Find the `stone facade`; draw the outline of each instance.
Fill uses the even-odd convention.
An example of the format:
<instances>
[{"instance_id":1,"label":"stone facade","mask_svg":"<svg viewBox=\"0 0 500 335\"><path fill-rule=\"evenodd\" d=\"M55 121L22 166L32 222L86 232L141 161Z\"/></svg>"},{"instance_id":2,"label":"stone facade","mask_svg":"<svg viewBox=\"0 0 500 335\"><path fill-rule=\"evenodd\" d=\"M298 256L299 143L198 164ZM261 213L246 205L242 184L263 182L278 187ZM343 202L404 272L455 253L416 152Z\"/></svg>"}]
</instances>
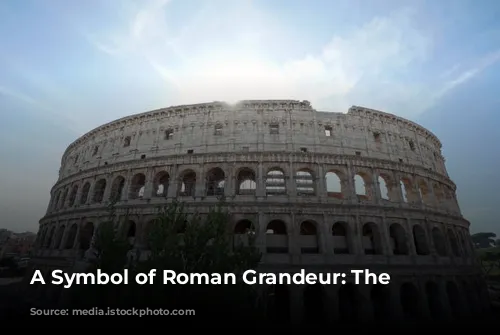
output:
<instances>
[{"instance_id":1,"label":"stone facade","mask_svg":"<svg viewBox=\"0 0 500 335\"><path fill-rule=\"evenodd\" d=\"M414 123L391 114L356 106L351 107L347 113L316 112L307 101L264 100L240 102L234 105L217 102L166 108L122 118L94 129L71 144L62 157L59 179L51 190L51 200L46 214L40 221L34 267L47 271L56 268L71 267L91 245L95 230L108 218L107 205L111 199L116 200L117 213L123 217L122 232L138 250L144 250L146 232L158 206L177 198L187 203L190 209L206 214L223 194L232 216L231 227L244 243L247 229L255 229L258 246L263 253L262 268L272 271L306 271L328 272L367 268L373 271L391 273L392 285L386 287L365 285L343 285L323 287L318 290L300 286L285 288L273 287L275 298L287 296L290 303L287 314L297 321L309 316L306 295L317 294L327 308L329 318L334 320L351 317L370 320L384 310L396 317L403 315L422 318L460 316L483 312L487 306L487 297L475 262L468 221L462 217L456 197L456 186L448 177L439 139L429 131Z\"/></svg>"}]
</instances>

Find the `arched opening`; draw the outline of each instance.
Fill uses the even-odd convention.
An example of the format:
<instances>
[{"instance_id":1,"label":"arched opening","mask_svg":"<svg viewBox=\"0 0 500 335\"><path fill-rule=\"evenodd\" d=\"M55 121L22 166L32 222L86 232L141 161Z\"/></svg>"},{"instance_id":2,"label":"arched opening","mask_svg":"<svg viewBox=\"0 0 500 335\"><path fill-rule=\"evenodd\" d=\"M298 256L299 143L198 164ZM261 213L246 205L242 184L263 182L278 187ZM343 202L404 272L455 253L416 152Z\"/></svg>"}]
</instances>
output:
<instances>
[{"instance_id":1,"label":"arched opening","mask_svg":"<svg viewBox=\"0 0 500 335\"><path fill-rule=\"evenodd\" d=\"M403 314L406 319L413 320L417 320L421 316L420 311L420 300L417 288L411 283L405 283L401 285L400 292L401 302Z\"/></svg>"},{"instance_id":2,"label":"arched opening","mask_svg":"<svg viewBox=\"0 0 500 335\"><path fill-rule=\"evenodd\" d=\"M409 255L409 250L406 235L404 228L399 224L395 223L390 226L390 238L392 250L394 255Z\"/></svg>"},{"instance_id":3,"label":"arched opening","mask_svg":"<svg viewBox=\"0 0 500 335\"><path fill-rule=\"evenodd\" d=\"M439 228L435 227L432 230L432 235L434 246L438 255L442 257L448 256L447 255L447 251L444 236L442 232Z\"/></svg>"},{"instance_id":4,"label":"arched opening","mask_svg":"<svg viewBox=\"0 0 500 335\"><path fill-rule=\"evenodd\" d=\"M363 225L362 234L363 232L363 247L365 255L379 255L383 254L382 242L378 227L375 223L367 223Z\"/></svg>"},{"instance_id":5,"label":"arched opening","mask_svg":"<svg viewBox=\"0 0 500 335\"><path fill-rule=\"evenodd\" d=\"M430 253L429 244L428 246L426 234L424 230L420 225L416 224L413 227L413 235L416 252L419 255L429 255Z\"/></svg>"},{"instance_id":6,"label":"arched opening","mask_svg":"<svg viewBox=\"0 0 500 335\"><path fill-rule=\"evenodd\" d=\"M367 184L364 179L364 177L360 174L356 174L354 177L355 190L358 200L367 200L368 198L368 188Z\"/></svg>"},{"instance_id":7,"label":"arched opening","mask_svg":"<svg viewBox=\"0 0 500 335\"><path fill-rule=\"evenodd\" d=\"M55 238L54 249L58 249L62 248L62 240L66 226L65 228L65 225L63 225L58 228L57 233Z\"/></svg>"},{"instance_id":8,"label":"arched opening","mask_svg":"<svg viewBox=\"0 0 500 335\"><path fill-rule=\"evenodd\" d=\"M75 241L77 234L77 226L76 224L72 224L69 231L67 236L65 245L65 249L73 249L74 245L75 245Z\"/></svg>"},{"instance_id":9,"label":"arched opening","mask_svg":"<svg viewBox=\"0 0 500 335\"><path fill-rule=\"evenodd\" d=\"M239 171L237 176L236 191L236 195L254 195L256 192L256 178L255 173L252 169L248 168L244 168Z\"/></svg>"},{"instance_id":10,"label":"arched opening","mask_svg":"<svg viewBox=\"0 0 500 335\"><path fill-rule=\"evenodd\" d=\"M125 178L121 176L117 176L113 181L111 190L110 199L111 202L119 202L121 199L123 194L123 190L125 185Z\"/></svg>"},{"instance_id":11,"label":"arched opening","mask_svg":"<svg viewBox=\"0 0 500 335\"><path fill-rule=\"evenodd\" d=\"M387 176L383 175L380 175L378 178L379 190L380 190L381 198L385 200L391 200L390 184L390 180Z\"/></svg>"},{"instance_id":12,"label":"arched opening","mask_svg":"<svg viewBox=\"0 0 500 335\"><path fill-rule=\"evenodd\" d=\"M170 178L169 174L165 171L162 171L157 174L156 175L153 180L153 192L152 196L155 197L165 197L169 194L168 193Z\"/></svg>"},{"instance_id":13,"label":"arched opening","mask_svg":"<svg viewBox=\"0 0 500 335\"><path fill-rule=\"evenodd\" d=\"M358 292L355 286L351 282L341 286L338 292L338 299L339 307L338 305L339 315L339 322L344 323L353 324L359 320L359 299Z\"/></svg>"},{"instance_id":14,"label":"arched opening","mask_svg":"<svg viewBox=\"0 0 500 335\"><path fill-rule=\"evenodd\" d=\"M76 197L78 189L78 185L74 185L72 188L69 199L69 200L68 204L70 208L71 207L75 204Z\"/></svg>"},{"instance_id":15,"label":"arched opening","mask_svg":"<svg viewBox=\"0 0 500 335\"><path fill-rule=\"evenodd\" d=\"M327 190L327 193L328 197L336 198L338 199L342 199L343 197L343 190L342 183L339 172L329 171L331 172L326 173L325 177L325 181Z\"/></svg>"},{"instance_id":16,"label":"arched opening","mask_svg":"<svg viewBox=\"0 0 500 335\"><path fill-rule=\"evenodd\" d=\"M325 306L323 297L325 296L323 288L319 283L314 285L309 285L305 288L304 293L304 311L305 316L304 320L307 324L316 325L324 323L326 320Z\"/></svg>"},{"instance_id":17,"label":"arched opening","mask_svg":"<svg viewBox=\"0 0 500 335\"><path fill-rule=\"evenodd\" d=\"M146 179L145 175L142 173L138 173L133 176L133 177L130 184L128 198L131 200L141 198L144 196L144 192Z\"/></svg>"},{"instance_id":18,"label":"arched opening","mask_svg":"<svg viewBox=\"0 0 500 335\"><path fill-rule=\"evenodd\" d=\"M103 199L106 186L106 181L105 179L101 179L96 182L94 189L93 201L94 203L98 203L102 202Z\"/></svg>"},{"instance_id":19,"label":"arched opening","mask_svg":"<svg viewBox=\"0 0 500 335\"><path fill-rule=\"evenodd\" d=\"M82 189L82 193L80 199L80 204L83 205L87 203L88 198L90 190L90 183L88 182L86 183L85 183Z\"/></svg>"},{"instance_id":20,"label":"arched opening","mask_svg":"<svg viewBox=\"0 0 500 335\"><path fill-rule=\"evenodd\" d=\"M61 209L65 207L65 203L67 196L68 192L68 188L66 188L63 193L62 196L60 204L60 207Z\"/></svg>"},{"instance_id":21,"label":"arched opening","mask_svg":"<svg viewBox=\"0 0 500 335\"><path fill-rule=\"evenodd\" d=\"M79 249L82 250L86 250L90 248L91 243L94 232L94 227L93 223L89 222L87 222L84 226L80 233L79 244Z\"/></svg>"},{"instance_id":22,"label":"arched opening","mask_svg":"<svg viewBox=\"0 0 500 335\"><path fill-rule=\"evenodd\" d=\"M304 169L297 171L297 172L295 176L295 180L297 195L300 196L314 196L316 192L315 191L315 181L312 172L309 171L305 169Z\"/></svg>"},{"instance_id":23,"label":"arched opening","mask_svg":"<svg viewBox=\"0 0 500 335\"><path fill-rule=\"evenodd\" d=\"M430 204L430 195L429 188L427 184L424 180L420 180L418 184L419 193L422 203L427 205Z\"/></svg>"},{"instance_id":24,"label":"arched opening","mask_svg":"<svg viewBox=\"0 0 500 335\"><path fill-rule=\"evenodd\" d=\"M278 168L274 168L269 170L266 176L266 196L282 195L286 194L286 181L284 172Z\"/></svg>"},{"instance_id":25,"label":"arched opening","mask_svg":"<svg viewBox=\"0 0 500 335\"><path fill-rule=\"evenodd\" d=\"M126 223L125 228L125 236L128 243L133 246L135 244L136 230L136 225L134 221L130 220Z\"/></svg>"},{"instance_id":26,"label":"arched opening","mask_svg":"<svg viewBox=\"0 0 500 335\"><path fill-rule=\"evenodd\" d=\"M305 221L301 223L300 230L300 245L302 254L317 254L320 252L319 247L316 223L311 221Z\"/></svg>"},{"instance_id":27,"label":"arched opening","mask_svg":"<svg viewBox=\"0 0 500 335\"><path fill-rule=\"evenodd\" d=\"M56 210L60 207L60 203L61 191L59 190L56 194L56 195L53 205L52 210Z\"/></svg>"},{"instance_id":28,"label":"arched opening","mask_svg":"<svg viewBox=\"0 0 500 335\"><path fill-rule=\"evenodd\" d=\"M435 183L434 185L433 183L433 190L437 206L442 206L443 204L444 197L443 192L439 184Z\"/></svg>"},{"instance_id":29,"label":"arched opening","mask_svg":"<svg viewBox=\"0 0 500 335\"><path fill-rule=\"evenodd\" d=\"M348 224L345 222L336 222L332 227L332 234L333 240L334 254L349 254L351 249L348 238L349 238L348 233Z\"/></svg>"},{"instance_id":30,"label":"arched opening","mask_svg":"<svg viewBox=\"0 0 500 335\"><path fill-rule=\"evenodd\" d=\"M435 282L427 282L425 286L429 309L431 316L434 320L441 320L445 316L444 312L444 308L441 297L441 292L438 286Z\"/></svg>"},{"instance_id":31,"label":"arched opening","mask_svg":"<svg viewBox=\"0 0 500 335\"><path fill-rule=\"evenodd\" d=\"M456 236L452 229L448 229L448 237L453 254L453 256L458 257L460 256L460 253L458 244Z\"/></svg>"},{"instance_id":32,"label":"arched opening","mask_svg":"<svg viewBox=\"0 0 500 335\"><path fill-rule=\"evenodd\" d=\"M267 253L288 253L288 237L287 232L286 225L283 221L279 220L274 220L268 223L266 234L266 249Z\"/></svg>"},{"instance_id":33,"label":"arched opening","mask_svg":"<svg viewBox=\"0 0 500 335\"><path fill-rule=\"evenodd\" d=\"M402 178L401 179L401 188L403 196L403 201L410 203L414 203L419 201L418 200L414 190L413 184L409 178L405 177L404 177Z\"/></svg>"},{"instance_id":34,"label":"arched opening","mask_svg":"<svg viewBox=\"0 0 500 335\"><path fill-rule=\"evenodd\" d=\"M373 313L375 321L386 321L390 319L392 313L391 302L391 295L389 287L381 284L377 284L372 287L370 294L371 299L372 303Z\"/></svg>"},{"instance_id":35,"label":"arched opening","mask_svg":"<svg viewBox=\"0 0 500 335\"><path fill-rule=\"evenodd\" d=\"M197 194L195 194L196 186L196 174L195 172L191 170L187 170L181 174L181 179L180 177L181 182L179 186L178 195L181 196L188 196L193 197Z\"/></svg>"},{"instance_id":36,"label":"arched opening","mask_svg":"<svg viewBox=\"0 0 500 335\"><path fill-rule=\"evenodd\" d=\"M207 172L206 181L206 196L224 196L225 176L224 171L220 168L214 168Z\"/></svg>"},{"instance_id":37,"label":"arched opening","mask_svg":"<svg viewBox=\"0 0 500 335\"><path fill-rule=\"evenodd\" d=\"M249 220L246 219L238 221L234 228L234 238L233 245L239 245L248 246L249 244L249 240L255 236L255 229L252 222Z\"/></svg>"},{"instance_id":38,"label":"arched opening","mask_svg":"<svg viewBox=\"0 0 500 335\"><path fill-rule=\"evenodd\" d=\"M451 311L454 318L458 319L462 316L461 305L462 307L462 302L460 297L460 293L456 284L457 283L451 282L453 281L448 281L446 285L446 289L450 306L451 307Z\"/></svg>"},{"instance_id":39,"label":"arched opening","mask_svg":"<svg viewBox=\"0 0 500 335\"><path fill-rule=\"evenodd\" d=\"M290 299L289 290L286 285L271 285L268 290L267 313L268 320L273 324L287 324L290 319Z\"/></svg>"},{"instance_id":40,"label":"arched opening","mask_svg":"<svg viewBox=\"0 0 500 335\"><path fill-rule=\"evenodd\" d=\"M53 225L49 230L49 232L46 238L45 244L45 248L49 248L51 247L55 232L55 228Z\"/></svg>"}]
</instances>

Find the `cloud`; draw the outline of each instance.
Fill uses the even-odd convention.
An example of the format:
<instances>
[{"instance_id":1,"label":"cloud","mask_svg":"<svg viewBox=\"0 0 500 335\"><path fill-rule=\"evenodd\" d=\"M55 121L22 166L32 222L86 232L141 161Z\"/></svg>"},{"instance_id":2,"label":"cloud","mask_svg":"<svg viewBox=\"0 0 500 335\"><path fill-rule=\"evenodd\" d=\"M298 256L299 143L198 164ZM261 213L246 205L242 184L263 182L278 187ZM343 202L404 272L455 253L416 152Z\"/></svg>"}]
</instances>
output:
<instances>
[{"instance_id":1,"label":"cloud","mask_svg":"<svg viewBox=\"0 0 500 335\"><path fill-rule=\"evenodd\" d=\"M122 42L106 44L93 36L92 44L110 55L116 56L119 50L123 53L140 57L169 84L172 91L172 104L179 104L218 100L233 101L244 99L288 98L309 100L318 108L337 109L342 112L350 105L356 103L356 96L349 96L369 84L371 89L381 77L388 78L404 72L411 66L425 61L431 40L412 27L413 11L406 9L398 10L385 17L376 17L344 35L335 34L321 46L305 55L285 55L289 43L301 43L292 36L282 40L286 27L279 26L277 21L250 2L235 2L226 6L206 5L190 18L184 19L182 28L174 29L165 17L174 1L153 1L137 11L130 21L113 40ZM405 88L414 92L415 88L410 85ZM399 82L394 82L391 86L398 87ZM282 52L283 57L275 57Z\"/></svg>"}]
</instances>

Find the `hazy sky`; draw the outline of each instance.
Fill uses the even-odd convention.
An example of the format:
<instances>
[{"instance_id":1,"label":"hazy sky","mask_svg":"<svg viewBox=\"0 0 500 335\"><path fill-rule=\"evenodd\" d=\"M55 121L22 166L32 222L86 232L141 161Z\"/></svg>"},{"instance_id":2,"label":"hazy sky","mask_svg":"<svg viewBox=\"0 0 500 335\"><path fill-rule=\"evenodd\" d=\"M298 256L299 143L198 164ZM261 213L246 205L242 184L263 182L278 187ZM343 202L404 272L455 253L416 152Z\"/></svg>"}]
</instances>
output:
<instances>
[{"instance_id":1,"label":"hazy sky","mask_svg":"<svg viewBox=\"0 0 500 335\"><path fill-rule=\"evenodd\" d=\"M458 186L458 194L463 213L471 222L473 231L494 231L500 235L500 181L498 177L500 162L500 3L488 0L431 0L427 1L381 0L296 0L174 0L168 1L128 0L2 0L0 4L0 186L0 226L16 231L35 230L49 203L49 192L56 179L63 151L77 137L101 124L126 115L177 104L262 98L310 100L316 109L345 113L350 105L360 105L393 113L413 120L432 130L442 140L449 173Z\"/></svg>"}]
</instances>

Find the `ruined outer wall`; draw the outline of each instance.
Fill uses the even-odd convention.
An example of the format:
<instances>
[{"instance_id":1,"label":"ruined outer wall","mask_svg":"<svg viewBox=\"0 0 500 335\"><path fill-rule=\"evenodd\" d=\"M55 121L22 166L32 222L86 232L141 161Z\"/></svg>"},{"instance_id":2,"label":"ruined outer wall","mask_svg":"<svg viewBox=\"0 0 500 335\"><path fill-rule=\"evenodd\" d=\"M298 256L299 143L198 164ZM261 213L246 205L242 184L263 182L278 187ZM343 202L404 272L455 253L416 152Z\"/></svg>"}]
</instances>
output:
<instances>
[{"instance_id":1,"label":"ruined outer wall","mask_svg":"<svg viewBox=\"0 0 500 335\"><path fill-rule=\"evenodd\" d=\"M211 172L219 170L217 183L223 180L223 193L232 216L230 227L235 233L240 223L252 224L256 232L257 246L263 254L262 266L287 271L305 268L315 271L339 271L366 267L392 273L395 298L401 289L411 287L420 292L429 282L439 286L442 299L447 299L445 285L452 285L473 300L484 295L469 232L469 222L462 217L456 198L456 187L447 174L439 140L430 132L417 124L394 115L354 106L346 114L315 111L308 102L273 100L244 101L232 106L218 102L168 108L131 116L104 125L86 134L69 146L62 158L59 178L51 192L51 200L46 214L40 221L35 263L48 271L52 268L71 267L92 244L91 240L100 224L108 219L108 205L116 186L120 184L116 207L121 223L121 235L129 237L135 249L146 250L148 224L154 219L157 208L177 197L203 215L219 200L210 182ZM332 189L327 179L334 173L340 181L340 189ZM195 176L189 195L183 187L187 175ZM253 189L241 191L243 179L253 181ZM359 286L361 294L370 299L370 286ZM291 294L299 301L303 288L297 286ZM329 297L337 297L340 287L330 287ZM161 183L166 186L159 197L157 192ZM430 312L421 304L422 314Z\"/></svg>"},{"instance_id":2,"label":"ruined outer wall","mask_svg":"<svg viewBox=\"0 0 500 335\"><path fill-rule=\"evenodd\" d=\"M308 152L345 155L355 155L357 151L363 156L388 160L422 167L447 176L441 151L441 143L431 132L412 122L394 115L360 107L352 106L347 114L341 113L319 112L313 109L308 102L288 101L247 101L232 105L217 102L205 104L172 107L122 118L99 127L81 137L69 146L62 158L60 174L60 180L85 170L108 164L138 159L143 155L149 158L167 155L181 155L192 149L195 154L212 154L248 151L253 152L297 152L302 148L307 148ZM279 135L269 134L269 124L279 124ZM165 130L172 129L174 133L172 140L164 140ZM222 135L215 135L214 128L219 123L222 127ZM325 127L331 127L333 136L325 137ZM127 135L131 137L130 146L124 147L123 142ZM374 133L378 133L379 139L375 139ZM412 141L414 149L409 148Z\"/></svg>"}]
</instances>

